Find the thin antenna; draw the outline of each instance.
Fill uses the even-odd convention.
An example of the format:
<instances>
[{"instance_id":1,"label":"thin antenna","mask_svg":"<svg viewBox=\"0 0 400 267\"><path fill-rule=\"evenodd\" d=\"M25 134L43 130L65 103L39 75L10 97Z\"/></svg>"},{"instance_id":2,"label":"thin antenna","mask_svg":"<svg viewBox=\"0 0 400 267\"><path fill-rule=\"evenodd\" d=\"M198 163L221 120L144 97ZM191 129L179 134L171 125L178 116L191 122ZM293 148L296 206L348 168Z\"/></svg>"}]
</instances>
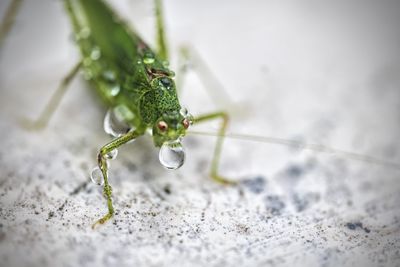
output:
<instances>
[{"instance_id":1,"label":"thin antenna","mask_svg":"<svg viewBox=\"0 0 400 267\"><path fill-rule=\"evenodd\" d=\"M231 139L243 140L273 144L283 145L300 149L305 150L309 150L317 152L328 153L336 154L341 155L350 159L355 160L376 164L388 167L395 169L400 170L400 164L398 164L377 158L371 156L333 148L319 144L308 143L304 143L300 141L279 138L264 136L259 136L243 134L227 133L222 136ZM216 137L221 136L217 133L197 131L191 131L187 133L192 135L211 136Z\"/></svg>"}]
</instances>

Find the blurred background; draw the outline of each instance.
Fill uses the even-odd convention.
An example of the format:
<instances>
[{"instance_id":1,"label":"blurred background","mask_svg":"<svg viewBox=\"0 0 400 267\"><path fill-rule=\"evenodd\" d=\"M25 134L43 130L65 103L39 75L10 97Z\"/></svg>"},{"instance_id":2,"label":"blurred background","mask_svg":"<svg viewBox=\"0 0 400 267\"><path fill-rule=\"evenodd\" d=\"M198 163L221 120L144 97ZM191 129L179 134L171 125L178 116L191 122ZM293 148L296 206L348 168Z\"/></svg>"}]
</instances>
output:
<instances>
[{"instance_id":1,"label":"blurred background","mask_svg":"<svg viewBox=\"0 0 400 267\"><path fill-rule=\"evenodd\" d=\"M207 175L215 138L192 136L186 137L187 163L179 170L173 173L162 168L150 138L145 137L120 149L118 159L113 161L110 173L117 213L115 220L93 232L89 226L106 211L100 188L89 182L90 169L96 164L96 153L101 146L110 140L102 128L105 107L80 75L75 79L47 128L40 132L27 131L21 125L20 121L37 117L64 76L79 59L79 52L73 41L69 19L61 1L23 1L10 32L0 48L0 204L0 258L5 266L77 266L127 265L152 266L188 265L199 266L241 265L248 266L285 265L338 266L394 266L399 265L400 188L398 168L349 159L338 154L327 154L281 146L234 140L226 140L221 162L221 173L240 183L236 187L225 187L214 183ZM204 80L194 66L185 79L180 101L194 115L215 110L228 110L232 116L229 132L282 138L320 144L377 158L400 165L399 123L400 119L400 30L400 1L315 1L164 1L166 27L171 54L171 68L176 70L179 46L186 45L193 49L216 78ZM150 45L154 45L155 30L152 1L132 0L128 1L109 1L115 9ZM213 92L222 87L230 99L216 99L208 94L205 85ZM216 132L218 124L195 125L196 130ZM0 15L2 19L11 1L0 1Z\"/></svg>"}]
</instances>

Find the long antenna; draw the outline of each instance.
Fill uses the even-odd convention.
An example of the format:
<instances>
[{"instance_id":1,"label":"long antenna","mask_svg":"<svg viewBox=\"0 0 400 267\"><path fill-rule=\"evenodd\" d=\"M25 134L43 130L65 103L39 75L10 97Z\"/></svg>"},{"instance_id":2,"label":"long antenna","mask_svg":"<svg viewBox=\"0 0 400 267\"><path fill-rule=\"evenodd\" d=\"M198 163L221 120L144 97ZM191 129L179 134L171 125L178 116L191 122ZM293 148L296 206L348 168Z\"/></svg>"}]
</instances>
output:
<instances>
[{"instance_id":1,"label":"long antenna","mask_svg":"<svg viewBox=\"0 0 400 267\"><path fill-rule=\"evenodd\" d=\"M230 139L242 140L274 144L283 145L296 148L305 150L309 150L318 152L336 154L341 155L350 159L371 163L380 165L388 167L395 169L400 170L400 164L398 164L381 159L366 155L353 152L336 149L326 146L320 144L306 143L299 141L292 140L272 137L264 136L259 136L243 134L227 133L222 136ZM217 133L198 131L191 131L187 133L193 135L210 136L217 137L221 136Z\"/></svg>"}]
</instances>

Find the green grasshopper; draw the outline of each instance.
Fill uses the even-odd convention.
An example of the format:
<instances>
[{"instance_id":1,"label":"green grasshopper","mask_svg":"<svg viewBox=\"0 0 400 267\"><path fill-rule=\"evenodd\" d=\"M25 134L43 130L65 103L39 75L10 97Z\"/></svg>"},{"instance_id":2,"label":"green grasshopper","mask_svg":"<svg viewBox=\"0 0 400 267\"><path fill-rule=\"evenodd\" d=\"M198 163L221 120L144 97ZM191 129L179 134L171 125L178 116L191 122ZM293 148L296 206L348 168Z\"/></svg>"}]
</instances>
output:
<instances>
[{"instance_id":1,"label":"green grasshopper","mask_svg":"<svg viewBox=\"0 0 400 267\"><path fill-rule=\"evenodd\" d=\"M108 213L94 224L103 224L113 216L114 212L112 201L112 189L109 183L107 161L115 156L115 152L117 148L143 135L148 131L152 133L154 145L160 148L160 161L166 168L177 169L183 165L185 155L180 141L192 123L198 123L214 119L222 119L223 122L219 132L221 136L218 140L212 162L210 176L215 180L222 183L231 183L218 174L218 165L222 144L222 136L225 132L228 118L227 114L223 112L217 112L193 117L179 104L174 78L174 72L167 68L168 52L165 39L160 0L155 1L157 28L157 51L153 51L135 32L131 31L125 23L121 21L108 5L98 0L66 0L65 5L70 17L83 60L76 68L82 68L86 77L92 84L107 105L111 108L105 119L105 131L116 138L101 148L98 154L98 167L93 170L92 177L101 174L104 181L104 194L107 199ZM128 127L117 128L112 126L116 118L119 123L124 123Z\"/></svg>"},{"instance_id":2,"label":"green grasshopper","mask_svg":"<svg viewBox=\"0 0 400 267\"><path fill-rule=\"evenodd\" d=\"M306 144L283 139L234 134L226 135L228 116L226 112L220 111L193 117L180 105L174 79L174 72L168 68L168 50L166 45L161 4L160 0L155 0L157 35L157 50L153 50L134 32L127 26L106 3L100 0L63 0L71 21L76 41L81 51L82 59L67 75L38 119L34 124L34 128L43 128L49 120L70 82L79 70L83 70L84 76L93 86L109 108L104 121L104 130L115 138L100 149L97 160L99 165L92 172L92 180L100 184L104 183L104 194L107 200L108 212L93 225L103 224L115 215L112 199L112 189L109 182L108 169L108 161L116 157L117 148L149 132L153 138L154 145L160 148L159 158L162 165L169 169L177 169L183 165L185 156L181 141L192 124L218 119L223 120L217 134L203 133L201 134L218 136L211 164L210 177L221 184L235 184L219 174L219 161L224 137L281 144L326 152L336 152L356 159L399 168L397 164L388 163L372 157L337 150L320 145ZM12 18L15 14L21 0L14 0L0 29L0 45L12 23Z\"/></svg>"},{"instance_id":3,"label":"green grasshopper","mask_svg":"<svg viewBox=\"0 0 400 267\"><path fill-rule=\"evenodd\" d=\"M83 71L85 77L93 86L109 108L104 121L104 130L116 138L102 147L97 156L98 165L93 171L91 176L92 180L100 184L104 183L103 193L107 200L108 213L93 225L103 224L113 216L114 210L112 199L112 189L109 182L108 169L108 161L116 156L117 148L143 135L147 132L151 133L155 147L160 147L159 159L163 166L169 169L177 169L184 164L185 154L181 142L191 124L217 119L222 120L211 166L210 177L216 181L225 184L234 183L219 175L218 168L223 138L228 122L228 117L226 113L221 111L193 117L179 102L174 79L174 72L168 68L168 51L165 38L160 0L155 1L157 32L157 51L152 50L140 37L127 26L106 3L100 0L65 0L64 4L70 18L76 41L81 53L82 59L71 71L66 77L34 125L35 128L42 128L46 125L70 82L79 70ZM10 8L14 14L20 1L14 0ZM10 23L3 23L8 26L2 32L8 31Z\"/></svg>"}]
</instances>

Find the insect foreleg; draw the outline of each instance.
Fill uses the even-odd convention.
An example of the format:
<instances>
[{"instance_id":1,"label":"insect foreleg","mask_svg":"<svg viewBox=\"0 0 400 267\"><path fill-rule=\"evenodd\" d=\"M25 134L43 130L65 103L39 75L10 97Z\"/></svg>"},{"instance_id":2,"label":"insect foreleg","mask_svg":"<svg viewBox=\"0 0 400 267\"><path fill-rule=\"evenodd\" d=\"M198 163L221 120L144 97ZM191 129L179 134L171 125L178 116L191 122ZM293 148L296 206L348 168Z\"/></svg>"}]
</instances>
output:
<instances>
[{"instance_id":1,"label":"insect foreleg","mask_svg":"<svg viewBox=\"0 0 400 267\"><path fill-rule=\"evenodd\" d=\"M28 123L28 128L39 130L45 128L55 111L59 105L64 95L67 90L70 83L78 72L81 66L81 62L78 62L63 79L57 89L54 93L49 101L39 116L35 121Z\"/></svg>"},{"instance_id":2,"label":"insect foreleg","mask_svg":"<svg viewBox=\"0 0 400 267\"><path fill-rule=\"evenodd\" d=\"M225 177L219 175L219 170L218 172L222 148L224 137L226 131L229 118L227 112L219 112L211 113L199 116L194 118L194 123L204 122L216 119L222 119L222 123L220 128L218 132L217 142L215 146L213 158L211 163L211 167L210 174L211 178L217 182L224 184L235 184L235 182L225 178Z\"/></svg>"},{"instance_id":3,"label":"insect foreleg","mask_svg":"<svg viewBox=\"0 0 400 267\"><path fill-rule=\"evenodd\" d=\"M103 224L113 216L114 212L112 201L112 189L108 181L108 164L107 162L109 153L121 146L143 134L143 131L134 130L130 132L115 139L110 142L102 147L98 155L98 166L101 171L104 181L103 193L107 200L108 213L103 217L93 224L92 228L95 228L99 224Z\"/></svg>"}]
</instances>

